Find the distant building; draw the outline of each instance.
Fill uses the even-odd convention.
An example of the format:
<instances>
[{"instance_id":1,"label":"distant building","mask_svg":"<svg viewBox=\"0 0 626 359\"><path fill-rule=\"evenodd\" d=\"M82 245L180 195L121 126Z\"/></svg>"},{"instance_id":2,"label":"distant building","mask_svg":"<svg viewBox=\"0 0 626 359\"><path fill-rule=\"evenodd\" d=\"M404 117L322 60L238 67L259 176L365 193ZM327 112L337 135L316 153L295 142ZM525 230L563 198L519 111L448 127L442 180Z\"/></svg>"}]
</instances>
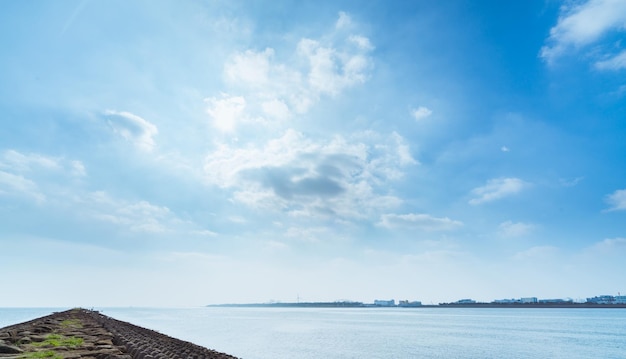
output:
<instances>
[{"instance_id":1,"label":"distant building","mask_svg":"<svg viewBox=\"0 0 626 359\"><path fill-rule=\"evenodd\" d=\"M475 304L476 302L475 300L469 299L461 299L454 303L459 304Z\"/></svg>"},{"instance_id":2,"label":"distant building","mask_svg":"<svg viewBox=\"0 0 626 359\"><path fill-rule=\"evenodd\" d=\"M587 303L594 304L626 304L626 296L622 296L620 295L616 296L606 295L599 295L601 296L596 296L592 298L587 298Z\"/></svg>"},{"instance_id":3,"label":"distant building","mask_svg":"<svg viewBox=\"0 0 626 359\"><path fill-rule=\"evenodd\" d=\"M390 307L395 306L395 300L393 299L389 300L374 300L374 304L375 306Z\"/></svg>"},{"instance_id":4,"label":"distant building","mask_svg":"<svg viewBox=\"0 0 626 359\"><path fill-rule=\"evenodd\" d=\"M493 302L497 304L511 304L517 303L521 302L517 299L497 299L493 301Z\"/></svg>"},{"instance_id":5,"label":"distant building","mask_svg":"<svg viewBox=\"0 0 626 359\"><path fill-rule=\"evenodd\" d=\"M520 303L522 302L518 299L496 299L498 300L494 300L493 303L498 304L513 304Z\"/></svg>"},{"instance_id":6,"label":"distant building","mask_svg":"<svg viewBox=\"0 0 626 359\"><path fill-rule=\"evenodd\" d=\"M525 298L513 299L503 299L495 300L491 303L498 304L533 304L538 303L538 301L537 297L523 297Z\"/></svg>"},{"instance_id":7,"label":"distant building","mask_svg":"<svg viewBox=\"0 0 626 359\"><path fill-rule=\"evenodd\" d=\"M537 303L548 304L568 304L574 302L570 299L571 300L557 299L541 299L537 301L539 302Z\"/></svg>"},{"instance_id":8,"label":"distant building","mask_svg":"<svg viewBox=\"0 0 626 359\"><path fill-rule=\"evenodd\" d=\"M403 307L417 307L422 305L421 301L416 301L400 300L398 304L398 306Z\"/></svg>"}]
</instances>

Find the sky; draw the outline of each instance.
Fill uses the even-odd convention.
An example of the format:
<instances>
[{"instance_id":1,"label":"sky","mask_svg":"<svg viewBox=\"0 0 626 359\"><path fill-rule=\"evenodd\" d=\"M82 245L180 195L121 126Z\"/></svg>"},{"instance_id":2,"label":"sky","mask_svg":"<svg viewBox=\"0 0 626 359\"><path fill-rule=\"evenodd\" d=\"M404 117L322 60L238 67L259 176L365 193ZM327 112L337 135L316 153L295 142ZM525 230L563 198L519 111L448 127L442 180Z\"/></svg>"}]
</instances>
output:
<instances>
[{"instance_id":1,"label":"sky","mask_svg":"<svg viewBox=\"0 0 626 359\"><path fill-rule=\"evenodd\" d=\"M481 301L523 297L584 299L596 295L626 293L626 4L624 0L534 0L513 2L492 0L398 1L81 0L51 1L1 1L0 7L0 307L61 306L201 306L205 304L394 299L437 303L469 298Z\"/></svg>"}]
</instances>

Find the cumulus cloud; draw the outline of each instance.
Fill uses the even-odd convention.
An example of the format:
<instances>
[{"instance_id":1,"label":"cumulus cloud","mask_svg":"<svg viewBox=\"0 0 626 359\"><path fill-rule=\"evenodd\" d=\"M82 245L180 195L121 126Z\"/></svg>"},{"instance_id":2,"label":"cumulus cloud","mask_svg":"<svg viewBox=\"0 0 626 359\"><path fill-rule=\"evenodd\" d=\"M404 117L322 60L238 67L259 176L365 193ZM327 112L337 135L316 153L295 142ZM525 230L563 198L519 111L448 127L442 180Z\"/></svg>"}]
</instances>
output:
<instances>
[{"instance_id":1,"label":"cumulus cloud","mask_svg":"<svg viewBox=\"0 0 626 359\"><path fill-rule=\"evenodd\" d=\"M271 63L275 51L271 48L266 48L264 51L258 52L251 50L247 50L241 53L235 54L230 62L226 63L224 68L225 76L229 81L237 83L244 83L252 87L261 87L267 85L270 80L270 72L273 66Z\"/></svg>"},{"instance_id":2,"label":"cumulus cloud","mask_svg":"<svg viewBox=\"0 0 626 359\"><path fill-rule=\"evenodd\" d=\"M412 116L416 119L414 120L419 121L429 117L432 113L432 110L431 110L426 107L421 106L416 109L412 110Z\"/></svg>"},{"instance_id":3,"label":"cumulus cloud","mask_svg":"<svg viewBox=\"0 0 626 359\"><path fill-rule=\"evenodd\" d=\"M291 115L289 108L285 102L281 100L275 99L271 99L273 100L266 101L261 104L264 114L269 117L275 119L280 120L284 120L288 119Z\"/></svg>"},{"instance_id":4,"label":"cumulus cloud","mask_svg":"<svg viewBox=\"0 0 626 359\"><path fill-rule=\"evenodd\" d=\"M233 131L238 120L262 118L266 121L256 120L256 123L268 124L290 118L292 113L301 114L306 112L324 96L336 96L351 87L364 83L369 77L373 64L370 54L375 47L366 36L349 32L351 25L348 14L340 13L336 29L319 38L303 38L299 40L293 52L286 57L294 60L286 63L277 60L276 51L269 47L261 51L248 50L234 54L224 66L224 77L235 96L209 97L209 114L218 129Z\"/></svg>"},{"instance_id":5,"label":"cumulus cloud","mask_svg":"<svg viewBox=\"0 0 626 359\"><path fill-rule=\"evenodd\" d=\"M105 113L109 124L115 133L132 143L141 150L149 152L153 150L155 146L154 136L158 135L158 130L156 126L143 118L129 112L123 111L106 110Z\"/></svg>"},{"instance_id":6,"label":"cumulus cloud","mask_svg":"<svg viewBox=\"0 0 626 359\"><path fill-rule=\"evenodd\" d=\"M368 77L368 71L371 66L370 60L365 54L359 53L351 53L347 51L341 51L330 46L326 46L317 40L307 39L302 39L298 45L298 53L309 61L310 68L308 74L308 84L314 93L336 95L344 89L365 82ZM361 43L365 43L366 38L361 37ZM361 50L370 51L368 50L361 47Z\"/></svg>"},{"instance_id":7,"label":"cumulus cloud","mask_svg":"<svg viewBox=\"0 0 626 359\"><path fill-rule=\"evenodd\" d=\"M607 210L608 211L626 210L626 189L620 189L622 190L617 190L605 198L606 203L610 206Z\"/></svg>"},{"instance_id":8,"label":"cumulus cloud","mask_svg":"<svg viewBox=\"0 0 626 359\"><path fill-rule=\"evenodd\" d=\"M577 1L563 6L557 23L550 31L550 36L546 41L546 45L542 47L540 56L549 63L571 49L577 50L600 40L603 36L612 31L623 31L626 20L626 2L619 0L590 0L582 2ZM614 66L607 63L605 66Z\"/></svg>"},{"instance_id":9,"label":"cumulus cloud","mask_svg":"<svg viewBox=\"0 0 626 359\"><path fill-rule=\"evenodd\" d=\"M531 224L520 222L505 221L498 226L498 231L501 236L510 238L513 237L521 237L525 236L529 234L534 230L535 226Z\"/></svg>"},{"instance_id":10,"label":"cumulus cloud","mask_svg":"<svg viewBox=\"0 0 626 359\"><path fill-rule=\"evenodd\" d=\"M243 121L243 116L246 105L246 102L244 98L240 96L231 96L227 94L222 94L222 96L218 98L209 98L205 100L209 105L207 112L210 116L214 127L223 132L233 132L239 122Z\"/></svg>"},{"instance_id":11,"label":"cumulus cloud","mask_svg":"<svg viewBox=\"0 0 626 359\"><path fill-rule=\"evenodd\" d=\"M327 140L314 140L295 130L287 130L282 137L272 139L262 146L238 148L223 144L206 157L205 170L207 181L220 187L235 189L233 199L250 206L283 210L295 216L324 216L337 215L351 218L362 217L375 208L386 208L401 202L398 198L377 192L383 183L402 177L402 168L415 163L402 137L395 133L387 137L371 132L357 134L347 138L340 136Z\"/></svg>"},{"instance_id":12,"label":"cumulus cloud","mask_svg":"<svg viewBox=\"0 0 626 359\"><path fill-rule=\"evenodd\" d=\"M470 200L468 204L476 205L497 200L503 198L516 194L522 191L528 184L520 179L516 178L498 178L494 179L490 179L486 185L474 189L470 192L476 197Z\"/></svg>"},{"instance_id":13,"label":"cumulus cloud","mask_svg":"<svg viewBox=\"0 0 626 359\"><path fill-rule=\"evenodd\" d=\"M381 216L381 220L377 225L391 229L396 228L407 228L431 231L440 231L453 230L463 226L463 222L452 220L447 217L435 217L428 214L420 214L411 213L407 214L385 214Z\"/></svg>"}]
</instances>

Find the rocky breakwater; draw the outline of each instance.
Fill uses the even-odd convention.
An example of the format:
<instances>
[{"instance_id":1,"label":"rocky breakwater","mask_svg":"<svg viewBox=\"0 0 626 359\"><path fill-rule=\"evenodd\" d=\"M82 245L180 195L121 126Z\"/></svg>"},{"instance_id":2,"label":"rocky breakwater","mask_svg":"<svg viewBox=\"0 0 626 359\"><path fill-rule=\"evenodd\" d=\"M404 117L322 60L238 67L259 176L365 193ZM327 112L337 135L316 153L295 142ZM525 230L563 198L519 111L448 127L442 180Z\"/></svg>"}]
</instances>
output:
<instances>
[{"instance_id":1,"label":"rocky breakwater","mask_svg":"<svg viewBox=\"0 0 626 359\"><path fill-rule=\"evenodd\" d=\"M56 313L26 322L0 328L0 358L24 359L31 358L68 359L179 359L231 359L235 357L184 341L144 328L103 315L97 312L83 309L74 309Z\"/></svg>"}]
</instances>

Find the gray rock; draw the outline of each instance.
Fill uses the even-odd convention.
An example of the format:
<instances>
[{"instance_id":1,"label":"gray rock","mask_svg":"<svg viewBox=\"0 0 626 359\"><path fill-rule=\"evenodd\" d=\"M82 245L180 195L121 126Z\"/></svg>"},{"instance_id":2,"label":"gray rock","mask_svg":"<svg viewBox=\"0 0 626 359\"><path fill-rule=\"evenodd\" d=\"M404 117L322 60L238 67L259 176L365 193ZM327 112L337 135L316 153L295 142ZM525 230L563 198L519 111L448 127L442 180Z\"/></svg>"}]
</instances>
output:
<instances>
[{"instance_id":1,"label":"gray rock","mask_svg":"<svg viewBox=\"0 0 626 359\"><path fill-rule=\"evenodd\" d=\"M2 344L0 344L0 354L19 354L24 352L19 348L14 346Z\"/></svg>"}]
</instances>

